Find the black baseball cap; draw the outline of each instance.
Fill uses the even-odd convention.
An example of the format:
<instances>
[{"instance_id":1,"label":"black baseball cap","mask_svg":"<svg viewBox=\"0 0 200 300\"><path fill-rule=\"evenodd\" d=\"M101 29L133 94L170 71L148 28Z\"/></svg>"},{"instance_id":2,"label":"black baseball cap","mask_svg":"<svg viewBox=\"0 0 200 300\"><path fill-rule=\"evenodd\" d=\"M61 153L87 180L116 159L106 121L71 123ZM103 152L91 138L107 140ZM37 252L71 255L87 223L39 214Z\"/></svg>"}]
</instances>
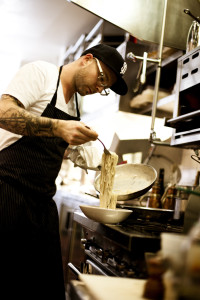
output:
<instances>
[{"instance_id":1,"label":"black baseball cap","mask_svg":"<svg viewBox=\"0 0 200 300\"><path fill-rule=\"evenodd\" d=\"M115 48L105 44L99 44L87 49L83 52L81 56L91 53L95 57L101 61L106 65L116 74L117 78L117 81L109 88L112 90L116 93L120 95L124 95L127 93L128 89L127 85L122 77L126 71L127 67L127 65L123 58L120 54Z\"/></svg>"}]
</instances>

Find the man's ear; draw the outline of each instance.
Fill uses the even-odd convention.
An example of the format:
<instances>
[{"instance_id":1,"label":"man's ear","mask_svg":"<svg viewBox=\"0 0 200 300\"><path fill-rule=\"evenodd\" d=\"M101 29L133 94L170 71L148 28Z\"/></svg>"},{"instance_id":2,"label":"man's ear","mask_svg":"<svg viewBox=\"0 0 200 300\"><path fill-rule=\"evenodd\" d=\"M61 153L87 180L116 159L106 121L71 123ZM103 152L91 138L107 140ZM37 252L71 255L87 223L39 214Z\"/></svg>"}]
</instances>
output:
<instances>
[{"instance_id":1,"label":"man's ear","mask_svg":"<svg viewBox=\"0 0 200 300\"><path fill-rule=\"evenodd\" d=\"M88 53L81 58L83 58L82 62L84 63L82 64L85 64L91 61L92 61L93 57L94 56L90 53Z\"/></svg>"}]
</instances>

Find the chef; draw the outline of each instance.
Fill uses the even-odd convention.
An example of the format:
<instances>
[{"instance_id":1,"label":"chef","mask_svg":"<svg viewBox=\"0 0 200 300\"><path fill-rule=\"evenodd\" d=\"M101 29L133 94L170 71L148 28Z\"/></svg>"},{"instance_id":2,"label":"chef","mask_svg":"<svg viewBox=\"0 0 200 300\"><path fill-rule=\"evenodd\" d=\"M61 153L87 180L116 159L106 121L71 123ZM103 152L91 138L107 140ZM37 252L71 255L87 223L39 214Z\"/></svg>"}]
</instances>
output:
<instances>
[{"instance_id":1,"label":"chef","mask_svg":"<svg viewBox=\"0 0 200 300\"><path fill-rule=\"evenodd\" d=\"M58 300L65 299L65 292L63 276L59 234L58 212L53 197L56 191L55 180L61 167L64 154L69 144L75 146L84 144L97 139L98 135L94 130L87 128L85 123L81 122L76 93L82 96L97 93L108 96L110 87L117 94L124 95L127 91L127 86L122 77L126 70L126 63L115 48L103 44L99 44L87 50L75 61L59 68L53 64L43 61L38 61L26 64L16 74L1 97L0 104L0 234L1 241L0 257L1 293L5 292L6 299L16 298L23 299L54 299Z\"/></svg>"}]
</instances>

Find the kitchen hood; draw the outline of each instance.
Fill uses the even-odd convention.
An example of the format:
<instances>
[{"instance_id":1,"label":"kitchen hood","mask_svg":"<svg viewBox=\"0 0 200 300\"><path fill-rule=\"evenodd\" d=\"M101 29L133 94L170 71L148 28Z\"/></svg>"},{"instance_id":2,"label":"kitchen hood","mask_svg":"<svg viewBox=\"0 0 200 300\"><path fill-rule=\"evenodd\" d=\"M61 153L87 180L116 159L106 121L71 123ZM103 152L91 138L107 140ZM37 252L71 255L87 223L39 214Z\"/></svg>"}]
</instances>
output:
<instances>
[{"instance_id":1,"label":"kitchen hood","mask_svg":"<svg viewBox=\"0 0 200 300\"><path fill-rule=\"evenodd\" d=\"M167 5L166 24L164 40L164 46L185 50L186 48L187 35L192 22L191 17L186 15L183 11L186 8L190 10L192 14L198 15L200 12L200 4L199 0L130 0L118 1L120 0L71 0L71 2L87 10L105 20L113 24L126 31L138 39L159 44L160 40L163 16L165 2L167 1Z\"/></svg>"}]
</instances>

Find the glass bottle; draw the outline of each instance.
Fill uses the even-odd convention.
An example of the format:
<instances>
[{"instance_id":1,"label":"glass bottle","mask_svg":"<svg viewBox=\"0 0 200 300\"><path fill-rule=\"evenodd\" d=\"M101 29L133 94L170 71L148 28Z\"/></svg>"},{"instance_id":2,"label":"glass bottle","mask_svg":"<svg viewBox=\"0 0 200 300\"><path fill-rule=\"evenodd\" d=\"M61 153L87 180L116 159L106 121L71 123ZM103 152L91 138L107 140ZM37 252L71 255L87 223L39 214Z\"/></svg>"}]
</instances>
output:
<instances>
[{"instance_id":1,"label":"glass bottle","mask_svg":"<svg viewBox=\"0 0 200 300\"><path fill-rule=\"evenodd\" d=\"M172 186L170 186L167 191L166 197L164 199L162 204L162 208L165 209L174 210L175 206L175 198L176 190L174 185Z\"/></svg>"},{"instance_id":2,"label":"glass bottle","mask_svg":"<svg viewBox=\"0 0 200 300\"><path fill-rule=\"evenodd\" d=\"M160 186L159 181L156 181L152 187L151 193L150 193L148 206L152 208L161 208L162 204L161 206L161 201Z\"/></svg>"}]
</instances>

